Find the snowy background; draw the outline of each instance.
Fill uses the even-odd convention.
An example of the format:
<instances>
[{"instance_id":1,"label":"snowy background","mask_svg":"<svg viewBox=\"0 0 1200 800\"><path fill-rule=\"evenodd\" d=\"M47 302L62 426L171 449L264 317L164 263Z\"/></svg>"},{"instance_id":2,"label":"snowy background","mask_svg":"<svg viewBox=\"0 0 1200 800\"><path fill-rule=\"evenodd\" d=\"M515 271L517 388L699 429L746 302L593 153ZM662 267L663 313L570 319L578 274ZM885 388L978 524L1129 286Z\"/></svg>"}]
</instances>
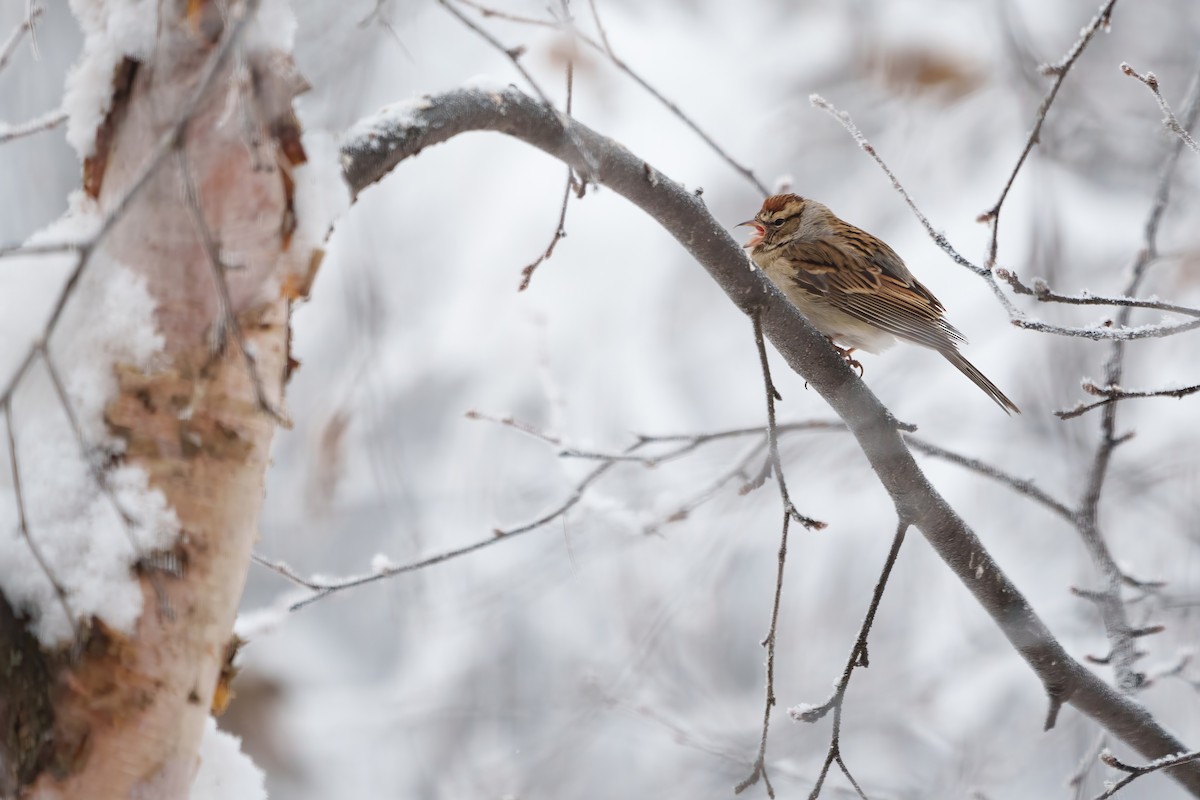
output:
<instances>
[{"instance_id":1,"label":"snowy background","mask_svg":"<svg viewBox=\"0 0 1200 800\"><path fill-rule=\"evenodd\" d=\"M749 324L669 236L614 193L596 188L568 208L567 237L520 294L520 269L545 248L556 222L566 169L537 151L495 134L469 134L425 152L366 193L336 227L311 302L295 314L295 355L303 363L288 392L295 429L277 436L258 552L311 574L363 573L377 553L404 563L534 519L560 503L594 464L557 457L555 447L466 412L514 417L575 446L616 452L642 434L693 433L764 424L762 385ZM726 471L748 444L734 441L654 469L619 466L561 521L462 559L332 597L298 612L247 645L237 698L220 725L242 736L275 798L725 798L748 772L761 726L764 650L778 543L778 496L772 485L742 497L730 486L679 523L664 520ZM892 244L973 343L964 352L1026 411L1011 419L935 354L904 347L865 361L867 382L900 419L917 424L924 439L987 460L1075 505L1099 437L1097 413L1062 423L1051 413L1081 400L1080 378L1100 379L1108 345L1017 330L984 284L936 249L877 167L833 120L807 102L815 91L851 114L936 226L968 257L982 262L988 233L974 218L993 204L1018 155L1047 83L1035 67L1062 57L1096 9L1096 0L775 2L596 0L615 52L771 186L782 180ZM841 750L870 798L1075 797L1065 780L1093 747L1099 729L1068 707L1053 732L1041 733L1046 701L1036 678L917 534L906 542L871 636L871 669L855 673L847 699ZM1168 138L1151 94L1117 67L1153 70L1178 109L1197 66L1200 6L1190 0L1118 4L1111 33L1097 37L1069 77L1002 217L999 264L1068 292L1119 293L1138 248ZM824 700L841 671L892 536L892 505L848 436L813 432L784 440L793 499L829 529L794 534L784 592L768 767L781 796L806 796L827 751L830 723L792 723L787 706ZM1165 597L1132 607L1132 620L1165 623L1166 633L1143 641L1147 673L1177 664L1200 635L1200 431L1196 397L1125 402L1118 424L1138 437L1117 451L1101 522L1119 562L1135 576L1169 581ZM306 130L335 136L383 105L485 76L522 85L511 64L434 2L299 3L296 60L314 88L298 104ZM924 459L930 475L1076 658L1109 649L1095 608L1068 591L1100 584L1074 529L1032 502L949 464ZM596 53L582 50L575 65L574 115L703 195L716 217L732 225L754 214L762 196L656 101ZM0 242L18 241L58 217L79 180L78 162L60 130L0 147ZM25 46L0 77L0 119L14 124L55 108L82 38L64 3L51 5L38 32L37 57ZM1200 157L1185 151L1146 294L1197 304ZM1130 346L1126 386L1151 389L1200 381L1193 334ZM522 63L561 102L567 41L557 32L472 15L509 46L525 45ZM1200 694L1177 676L1160 680L1139 696L1185 743L1200 745ZM827 406L779 361L780 422L831 418ZM279 576L253 566L244 606L250 612L296 595ZM1112 309L1032 306L1029 313L1064 324L1097 325ZM1165 777L1137 781L1122 797L1182 797ZM512 13L546 18L544 1L500 4ZM12 30L26 4L0 6L0 31ZM1079 796L1099 793L1106 767L1093 767ZM573 2L580 28L594 34L586 2ZM834 775L825 795L847 797L850 788Z\"/></svg>"}]
</instances>

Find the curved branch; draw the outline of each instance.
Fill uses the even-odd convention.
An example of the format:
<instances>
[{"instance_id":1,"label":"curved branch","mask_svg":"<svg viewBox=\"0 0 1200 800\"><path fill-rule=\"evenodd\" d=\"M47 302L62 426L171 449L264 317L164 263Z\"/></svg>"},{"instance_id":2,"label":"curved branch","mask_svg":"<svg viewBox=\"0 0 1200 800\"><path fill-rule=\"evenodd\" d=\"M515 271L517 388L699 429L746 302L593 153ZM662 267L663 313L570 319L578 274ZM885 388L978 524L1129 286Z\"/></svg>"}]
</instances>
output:
<instances>
[{"instance_id":1,"label":"curved branch","mask_svg":"<svg viewBox=\"0 0 1200 800\"><path fill-rule=\"evenodd\" d=\"M1042 682L1051 700L1047 726L1052 726L1063 703L1070 703L1150 760L1188 750L1138 703L1121 695L1070 656L991 557L968 525L933 488L902 440L895 420L824 339L775 288L749 267L744 252L698 198L617 143L555 112L512 87L503 90L461 89L391 107L355 126L343 140L342 161L345 178L355 196L409 157L466 131L492 130L513 136L572 166L636 204L675 237L745 314L760 314L764 332L789 365L828 401L849 428L896 506L900 518L915 525L993 619ZM1192 762L1174 767L1169 773L1194 794L1200 795L1200 765ZM595 164L584 164L577 142L581 142Z\"/></svg>"}]
</instances>

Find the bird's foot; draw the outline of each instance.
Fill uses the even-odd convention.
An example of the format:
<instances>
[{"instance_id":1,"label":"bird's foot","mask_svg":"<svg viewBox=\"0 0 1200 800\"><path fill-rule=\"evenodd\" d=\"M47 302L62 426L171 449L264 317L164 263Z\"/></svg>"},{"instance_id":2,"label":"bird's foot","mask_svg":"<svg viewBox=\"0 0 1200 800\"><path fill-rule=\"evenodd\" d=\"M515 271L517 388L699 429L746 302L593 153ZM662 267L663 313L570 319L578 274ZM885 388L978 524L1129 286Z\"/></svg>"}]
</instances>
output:
<instances>
[{"instance_id":1,"label":"bird's foot","mask_svg":"<svg viewBox=\"0 0 1200 800\"><path fill-rule=\"evenodd\" d=\"M863 365L857 359L853 358L853 354L857 348L843 348L834 343L832 337L827 337L831 345L843 358L850 367L858 371L860 378L862 378L865 372Z\"/></svg>"}]
</instances>

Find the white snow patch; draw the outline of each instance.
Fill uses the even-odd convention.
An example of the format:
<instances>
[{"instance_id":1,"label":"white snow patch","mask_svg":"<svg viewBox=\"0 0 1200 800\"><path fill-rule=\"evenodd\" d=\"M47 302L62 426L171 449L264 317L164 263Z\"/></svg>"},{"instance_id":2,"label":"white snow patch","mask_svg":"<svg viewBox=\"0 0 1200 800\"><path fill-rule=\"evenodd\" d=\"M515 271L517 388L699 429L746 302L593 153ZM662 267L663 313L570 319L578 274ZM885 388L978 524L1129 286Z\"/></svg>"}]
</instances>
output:
<instances>
[{"instance_id":1,"label":"white snow patch","mask_svg":"<svg viewBox=\"0 0 1200 800\"><path fill-rule=\"evenodd\" d=\"M376 113L365 118L349 128L343 136L344 141L355 142L358 147L367 148L370 141L372 149L380 149L382 145L382 137L388 137L392 132L414 127L418 124L417 113L434 107L431 100L427 94L384 106Z\"/></svg>"},{"instance_id":2,"label":"white snow patch","mask_svg":"<svg viewBox=\"0 0 1200 800\"><path fill-rule=\"evenodd\" d=\"M154 324L154 304L142 279L97 250L48 346L84 440L81 446L44 364L36 362L16 391L11 408L18 471L26 516L26 532L20 528L14 478L5 452L0 473L0 588L13 606L32 615L34 633L46 647L70 641L75 631L52 583L26 539L32 541L64 593L75 620L95 616L118 631L130 633L142 609L142 592L131 568L142 554L170 547L178 531L178 520L159 490L149 490L146 473L133 466L120 466L100 472L106 454L120 453L124 442L108 434L103 411L117 389L113 369L117 362L148 370L163 344ZM0 357L6 377L24 357L43 328L52 303L76 256L59 254L18 259L0 274L0 295L21 297L23 308L6 321ZM93 233L99 220L94 205L76 194L66 215L29 242L82 241Z\"/></svg>"},{"instance_id":3,"label":"white snow patch","mask_svg":"<svg viewBox=\"0 0 1200 800\"><path fill-rule=\"evenodd\" d=\"M95 131L111 107L114 71L125 56L145 60L154 47L158 22L157 0L71 0L70 6L82 29L85 37L81 56L66 79L62 108L68 113L67 139L82 160L94 152Z\"/></svg>"},{"instance_id":4,"label":"white snow patch","mask_svg":"<svg viewBox=\"0 0 1200 800\"><path fill-rule=\"evenodd\" d=\"M371 558L371 569L373 574L384 574L397 568L401 565L392 559L387 555L382 553L378 553Z\"/></svg>"},{"instance_id":5,"label":"white snow patch","mask_svg":"<svg viewBox=\"0 0 1200 800\"><path fill-rule=\"evenodd\" d=\"M302 141L308 160L294 169L293 177L295 184L294 200L297 226L293 239L301 252L322 247L335 221L349 209L351 201L340 163L340 150L332 135L323 130L305 134Z\"/></svg>"},{"instance_id":6,"label":"white snow patch","mask_svg":"<svg viewBox=\"0 0 1200 800\"><path fill-rule=\"evenodd\" d=\"M283 597L272 605L239 614L234 624L234 634L245 641L251 641L272 634L281 628L288 616L288 608L293 600L290 595ZM311 596L311 592L305 590L303 597Z\"/></svg>"},{"instance_id":7,"label":"white snow patch","mask_svg":"<svg viewBox=\"0 0 1200 800\"><path fill-rule=\"evenodd\" d=\"M207 721L199 752L199 767L189 795L190 800L266 800L268 796L265 787L265 775L240 749L241 739L218 729L215 720L210 716Z\"/></svg>"},{"instance_id":8,"label":"white snow patch","mask_svg":"<svg viewBox=\"0 0 1200 800\"><path fill-rule=\"evenodd\" d=\"M808 703L799 703L788 708L788 714L794 719L798 721L803 721L804 717L816 709L816 705Z\"/></svg>"}]
</instances>

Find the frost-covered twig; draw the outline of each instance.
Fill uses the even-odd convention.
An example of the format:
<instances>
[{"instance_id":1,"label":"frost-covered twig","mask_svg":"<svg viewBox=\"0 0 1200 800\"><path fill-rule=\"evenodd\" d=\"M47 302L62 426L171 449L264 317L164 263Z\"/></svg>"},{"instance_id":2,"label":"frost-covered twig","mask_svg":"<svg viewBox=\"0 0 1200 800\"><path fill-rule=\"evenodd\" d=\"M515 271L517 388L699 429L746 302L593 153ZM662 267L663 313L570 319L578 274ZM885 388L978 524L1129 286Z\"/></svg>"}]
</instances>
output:
<instances>
[{"instance_id":1,"label":"frost-covered twig","mask_svg":"<svg viewBox=\"0 0 1200 800\"><path fill-rule=\"evenodd\" d=\"M616 54L612 47L605 27L600 19L594 0L589 0L591 14L601 41L588 36L572 26L569 32L574 38L593 50L602 54L621 72L631 79L692 131L722 160L765 196L772 193L750 168L737 161L723 148L694 120L683 111L678 105L650 83ZM500 19L516 23L558 29L564 27L560 20L540 19L518 15L490 7L474 0L455 0L478 11L485 17Z\"/></svg>"},{"instance_id":2,"label":"frost-covered twig","mask_svg":"<svg viewBox=\"0 0 1200 800\"><path fill-rule=\"evenodd\" d=\"M1030 480L1018 478L978 459L958 454L909 434L904 438L912 448L931 456L945 460L987 477L1010 488L1015 491L1038 502L1073 524L1076 513L1044 490L1040 489Z\"/></svg>"},{"instance_id":3,"label":"frost-covered twig","mask_svg":"<svg viewBox=\"0 0 1200 800\"><path fill-rule=\"evenodd\" d=\"M860 148L874 159L890 181L894 189L899 193L935 244L940 248L956 263L981 276L986 276L988 271L961 255L951 244L945 234L935 229L904 187L889 166L853 121L849 114L840 110L819 94L812 94L809 98L811 105L825 111L846 129Z\"/></svg>"},{"instance_id":4,"label":"frost-covered twig","mask_svg":"<svg viewBox=\"0 0 1200 800\"><path fill-rule=\"evenodd\" d=\"M693 434L637 434L634 445L620 452L615 452L585 448L565 442L559 437L508 416L496 417L473 409L465 414L468 419L483 420L511 428L557 448L559 457L598 461L622 461L638 463L650 468L681 458L711 443L736 439L761 437L765 432L762 426L732 428ZM807 431L847 431L845 424L834 420L810 420L775 425L779 434ZM663 445L675 445L671 448L646 454L645 449Z\"/></svg>"},{"instance_id":5,"label":"frost-covered twig","mask_svg":"<svg viewBox=\"0 0 1200 800\"><path fill-rule=\"evenodd\" d=\"M871 601L846 664L832 696L819 706L800 705L789 709L789 714L796 720L811 723L817 722L832 710L834 715L829 748L816 784L809 796L809 800L816 800L821 792L830 767L833 763L837 764L856 791L865 800L865 795L845 765L840 749L840 735L844 699L854 668L869 668L868 640L870 631L883 594L910 524L901 518L898 524L886 561L874 589Z\"/></svg>"},{"instance_id":6,"label":"frost-covered twig","mask_svg":"<svg viewBox=\"0 0 1200 800\"><path fill-rule=\"evenodd\" d=\"M1042 300L1063 298L1061 302L1089 305L1133 306L1170 311L1200 318L1200 310L1154 301L1139 301L1133 298L1109 298L1093 300L1056 295L1036 285L1031 289L1020 282L1010 270L980 267L961 255L941 232L935 230L898 178L846 112L841 111L819 95L811 95L810 102L835 118L850 134L858 145L875 160L922 225L931 239L956 263L979 275L986 282L1007 312L1013 325L1024 329L1061 336L1091 339L1095 341L1132 341L1142 339L1166 337L1200 328L1200 319L1185 323L1137 326L1132 328L1124 324L1113 326L1109 323L1091 327L1070 327L1027 318L1001 290L996 278L1003 279L1011 285L1016 293L1033 295Z\"/></svg>"},{"instance_id":7,"label":"frost-covered twig","mask_svg":"<svg viewBox=\"0 0 1200 800\"><path fill-rule=\"evenodd\" d=\"M1054 291L1041 279L1035 280L1032 287L1027 285L1011 270L997 268L996 273L998 278L1008 283L1015 293L1034 297L1041 302L1048 302L1072 305L1088 305L1138 308L1171 312L1194 317L1200 317L1200 309L1165 302L1152 298L1094 295L1086 292L1078 295L1065 295Z\"/></svg>"},{"instance_id":8,"label":"frost-covered twig","mask_svg":"<svg viewBox=\"0 0 1200 800\"><path fill-rule=\"evenodd\" d=\"M21 41L26 33L32 34L35 22L40 17L44 10L40 5L33 5L29 10L24 18L14 29L0 47L0 72L6 67Z\"/></svg>"},{"instance_id":9,"label":"frost-covered twig","mask_svg":"<svg viewBox=\"0 0 1200 800\"><path fill-rule=\"evenodd\" d=\"M1054 411L1055 415L1064 420L1075 418L1095 409L1121 400L1130 399L1162 397L1180 398L1200 392L1200 384L1175 388L1154 390L1134 391L1127 391L1113 386L1101 387L1089 381L1085 381L1082 388L1090 394L1100 396L1104 399L1088 404L1081 403L1072 409Z\"/></svg>"},{"instance_id":10,"label":"frost-covered twig","mask_svg":"<svg viewBox=\"0 0 1200 800\"><path fill-rule=\"evenodd\" d=\"M1082 31L1078 39L1060 61L1043 69L1044 74L1054 75L1054 82L1038 107L1033 126L1015 165L1006 182L997 201L990 209L979 216L979 222L990 222L991 234L985 267L990 270L996 266L998 246L998 227L1001 209L1019 173L1039 138L1047 115L1069 71L1099 30L1108 28L1116 0L1105 0L1092 20Z\"/></svg>"},{"instance_id":11,"label":"frost-covered twig","mask_svg":"<svg viewBox=\"0 0 1200 800\"><path fill-rule=\"evenodd\" d=\"M761 318L756 314L752 314L754 333L761 367L766 397L767 415L767 433L771 465L778 484L785 516L809 529L818 530L825 528L826 524L801 514L791 500L783 470L778 443L778 431L775 409L775 401L782 399L772 380L762 327ZM786 523L780 553L780 583L782 579L782 565L786 548Z\"/></svg>"},{"instance_id":12,"label":"frost-covered twig","mask_svg":"<svg viewBox=\"0 0 1200 800\"><path fill-rule=\"evenodd\" d=\"M1117 402L1110 402L1104 406L1100 428L1100 436L1078 508L1076 527L1102 577L1101 601L1097 603L1112 647L1111 658L1118 686L1127 693L1139 687L1145 678L1132 667L1137 656L1134 638L1121 595L1124 574L1117 565L1100 530L1099 520L1102 491L1114 451L1127 437L1116 433ZM1170 189L1184 142L1178 139L1164 160L1153 203L1144 228L1144 241L1122 295L1129 297L1135 296L1158 253L1158 229L1170 198ZM1113 342L1105 367L1105 385L1119 388L1124 371L1125 340L1118 339ZM1193 125L1200 110L1200 71L1195 75L1184 115L1187 126ZM1117 329L1127 329L1133 309L1128 305L1118 309L1116 324ZM1200 326L1199 320L1189 324L1193 327Z\"/></svg>"},{"instance_id":13,"label":"frost-covered twig","mask_svg":"<svg viewBox=\"0 0 1200 800\"><path fill-rule=\"evenodd\" d=\"M1101 731L1094 740L1092 745L1086 749L1075 769L1068 777L1067 786L1074 790L1075 800L1080 800L1084 787L1084 783L1100 755L1106 747L1107 737L1105 732Z\"/></svg>"},{"instance_id":14,"label":"frost-covered twig","mask_svg":"<svg viewBox=\"0 0 1200 800\"><path fill-rule=\"evenodd\" d=\"M520 15L487 6L473 0L456 0L461 4L479 11L483 17L500 19L511 22L542 27L555 28L559 27L557 21L542 19Z\"/></svg>"},{"instance_id":15,"label":"frost-covered twig","mask_svg":"<svg viewBox=\"0 0 1200 800\"><path fill-rule=\"evenodd\" d=\"M64 110L54 110L21 124L11 125L0 123L0 144L4 144L13 140L53 129L64 122L68 116Z\"/></svg>"},{"instance_id":16,"label":"frost-covered twig","mask_svg":"<svg viewBox=\"0 0 1200 800\"><path fill-rule=\"evenodd\" d=\"M564 501L532 521L511 528L494 530L491 536L461 547L449 549L413 562L395 564L385 559L379 559L370 573L332 580L302 577L281 561L274 561L255 555L255 562L276 572L303 587L313 591L312 595L292 603L288 610L293 612L335 593L429 567L473 553L525 533L541 528L562 517L583 499L587 489L618 463L614 461L601 464L579 481Z\"/></svg>"},{"instance_id":17,"label":"frost-covered twig","mask_svg":"<svg viewBox=\"0 0 1200 800\"><path fill-rule=\"evenodd\" d=\"M1105 751L1101 753L1099 757L1102 762L1109 766L1129 774L1126 777L1106 788L1095 800L1105 800L1112 797L1123 788L1135 780L1145 775L1161 770L1175 767L1200 760L1200 750L1189 752L1183 752L1176 754L1162 757L1143 766L1136 766L1127 764L1119 760L1111 752Z\"/></svg>"},{"instance_id":18,"label":"frost-covered twig","mask_svg":"<svg viewBox=\"0 0 1200 800\"><path fill-rule=\"evenodd\" d=\"M537 95L547 107L552 107L552 102L536 80L520 61L520 56L524 54L525 48L521 46L510 48L506 47L489 32L472 21L462 13L448 0L437 0L438 3L465 26L483 39L495 49L507 57Z\"/></svg>"},{"instance_id":19,"label":"frost-covered twig","mask_svg":"<svg viewBox=\"0 0 1200 800\"><path fill-rule=\"evenodd\" d=\"M765 755L772 707L776 704L774 688L776 640L790 525L793 519L809 529L822 529L826 524L799 514L790 498L779 450L776 422L775 403L780 396L772 380L760 315L751 314L755 341L761 368L767 411L767 438L770 463L776 477L782 505L782 524L777 559L776 578L768 632L761 644L766 650L766 681L763 719L759 747L750 775L737 784L734 792L739 794L762 778L769 797L775 798L774 789L770 782L765 763Z\"/></svg>"},{"instance_id":20,"label":"frost-covered twig","mask_svg":"<svg viewBox=\"0 0 1200 800\"><path fill-rule=\"evenodd\" d=\"M335 579L305 578L282 562L255 556L255 562L315 593L289 606L294 611L335 593L429 567L473 553L507 539L542 528L564 516L581 501L589 488L615 466L631 462L651 467L686 456L708 443L737 438L765 435L762 427L735 429L705 434L656 436L642 435L622 453L607 453L585 450L564 444L560 438L510 417L493 417L477 411L469 411L467 418L489 421L521 432L557 448L559 456L602 462L577 482L568 496L560 503L529 522L503 529L495 529L490 537L461 547L451 549L411 562L396 564L387 559L380 559L376 567L367 573ZM766 442L753 448L717 479L714 485L703 491L667 518L667 522L681 520L688 511L704 502L745 471L745 466L761 452ZM846 429L840 423L813 421L780 426L781 431L824 430ZM664 453L646 454L641 451L660 443L680 443L677 447ZM794 519L820 525L796 513Z\"/></svg>"},{"instance_id":21,"label":"frost-covered twig","mask_svg":"<svg viewBox=\"0 0 1200 800\"><path fill-rule=\"evenodd\" d=\"M1140 74L1127 63L1121 63L1121 70L1125 75L1135 78L1146 86L1153 94L1165 116L1162 123L1168 130L1177 136L1194 152L1200 155L1200 145L1180 122L1161 93L1156 75L1152 72L1148 72L1144 75Z\"/></svg>"},{"instance_id":22,"label":"frost-covered twig","mask_svg":"<svg viewBox=\"0 0 1200 800\"><path fill-rule=\"evenodd\" d=\"M652 523L646 526L646 532L655 534L663 524L679 522L686 519L697 509L717 496L727 486L737 480L742 482L740 493L744 494L753 489L756 478L752 478L749 473L750 465L758 460L768 448L768 440L763 436L729 467L712 482L676 507L674 511L664 517L661 522Z\"/></svg>"},{"instance_id":23,"label":"frost-covered twig","mask_svg":"<svg viewBox=\"0 0 1200 800\"><path fill-rule=\"evenodd\" d=\"M214 358L223 354L229 339L233 340L242 356L247 371L250 377L257 404L261 410L283 426L290 427L286 414L268 398L255 358L246 341L241 325L232 310L233 305L226 275L227 266L222 259L219 246L211 229L205 219L199 196L187 157L186 138L182 133L177 142L176 159L185 201L206 253L217 298L217 318L212 322L213 340L212 354Z\"/></svg>"},{"instance_id":24,"label":"frost-covered twig","mask_svg":"<svg viewBox=\"0 0 1200 800\"><path fill-rule=\"evenodd\" d=\"M608 38L606 30L600 19L595 0L588 0L593 19L602 42L597 43L589 37L579 35L580 40L595 50L603 52L617 69L624 73L658 101L708 145L711 150L757 189L765 196L771 193L764 183L759 179L751 169L732 158L702 127L682 111L679 106L647 81L615 53Z\"/></svg>"},{"instance_id":25,"label":"frost-covered twig","mask_svg":"<svg viewBox=\"0 0 1200 800\"><path fill-rule=\"evenodd\" d=\"M888 178L894 188L905 201L933 242L955 262L982 278L988 285L1013 322L1024 319L1024 315L1002 291L992 270L978 266L958 252L943 233L935 229L917 205L894 172L866 137L857 127L848 113L840 110L819 95L814 94L809 97L812 105L829 113L852 137L862 150L872 157Z\"/></svg>"},{"instance_id":26,"label":"frost-covered twig","mask_svg":"<svg viewBox=\"0 0 1200 800\"><path fill-rule=\"evenodd\" d=\"M1012 320L1012 324L1023 329L1060 336L1087 339L1097 341L1128 342L1156 338L1164 338L1198 329L1200 329L1200 318L1186 323L1167 324L1155 324L1132 327L1128 326L1128 314L1120 314L1116 322L1108 321L1096 327L1085 327L1063 326L1036 320L1017 318Z\"/></svg>"}]
</instances>

